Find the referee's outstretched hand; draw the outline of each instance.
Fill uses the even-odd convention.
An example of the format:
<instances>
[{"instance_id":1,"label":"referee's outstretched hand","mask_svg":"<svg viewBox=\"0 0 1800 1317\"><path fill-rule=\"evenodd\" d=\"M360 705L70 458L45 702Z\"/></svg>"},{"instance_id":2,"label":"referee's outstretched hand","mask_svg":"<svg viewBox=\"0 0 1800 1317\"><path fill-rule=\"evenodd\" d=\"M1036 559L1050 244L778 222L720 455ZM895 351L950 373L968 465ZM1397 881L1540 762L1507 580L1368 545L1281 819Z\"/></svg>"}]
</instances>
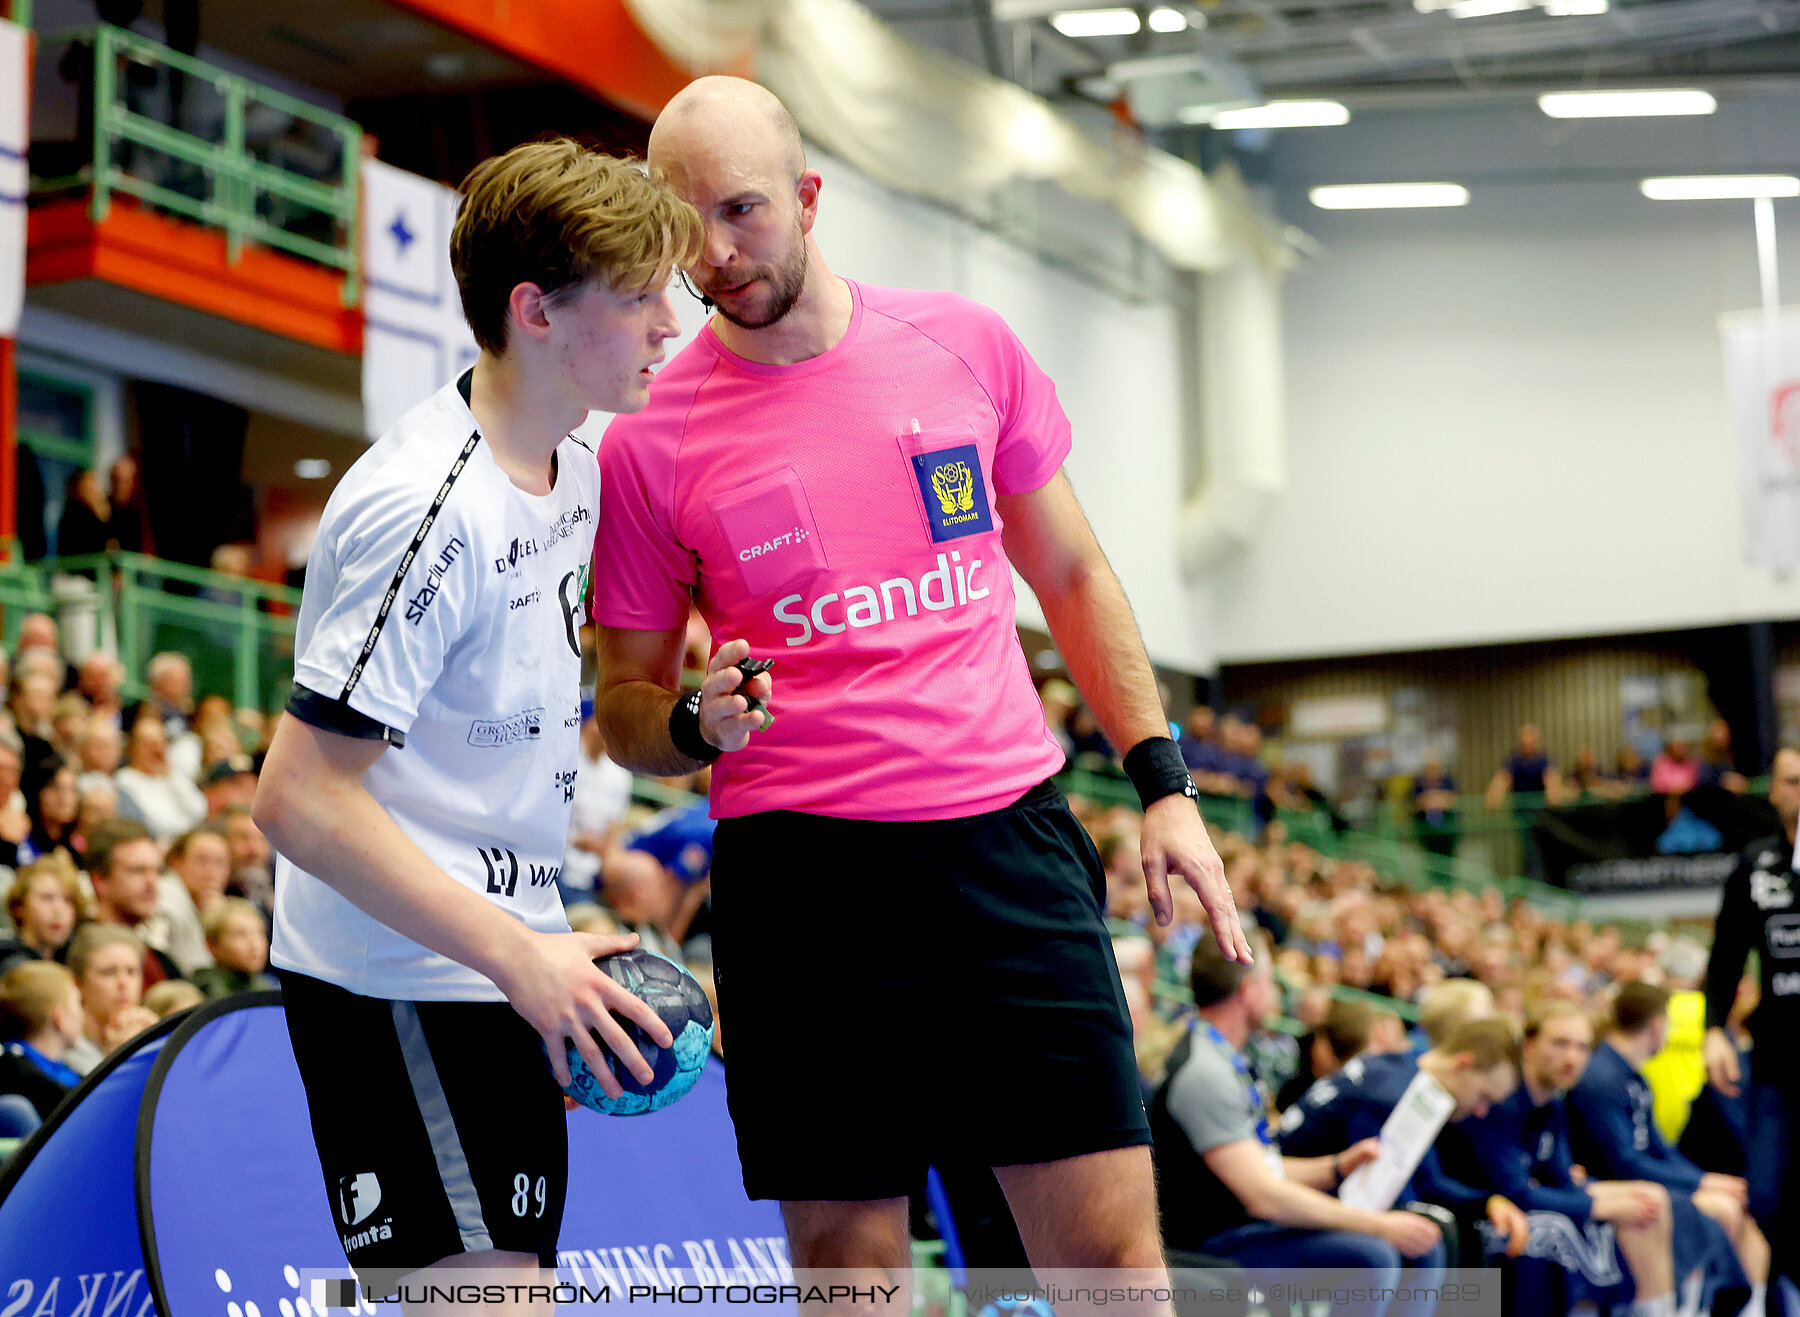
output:
<instances>
[{"instance_id":1,"label":"referee's outstretched hand","mask_svg":"<svg viewBox=\"0 0 1800 1317\"><path fill-rule=\"evenodd\" d=\"M639 941L637 935L561 934L532 934L534 954L511 966L499 986L517 1013L543 1037L551 1069L559 1084L566 1088L573 1082L566 1057L566 1040L573 1043L609 1098L618 1098L623 1091L590 1031L597 1031L608 1047L642 1083L650 1083L655 1072L613 1017L613 1012L637 1024L661 1047L672 1047L672 1033L656 1011L596 967L593 960L633 949Z\"/></svg>"},{"instance_id":2,"label":"referee's outstretched hand","mask_svg":"<svg viewBox=\"0 0 1800 1317\"><path fill-rule=\"evenodd\" d=\"M1152 802L1146 811L1141 837L1141 850L1151 908L1158 925L1168 927L1174 913L1168 875L1179 874L1195 892L1206 911L1219 948L1226 957L1246 965L1254 960L1219 858L1194 801L1176 793Z\"/></svg>"},{"instance_id":3,"label":"referee's outstretched hand","mask_svg":"<svg viewBox=\"0 0 1800 1317\"><path fill-rule=\"evenodd\" d=\"M699 710L700 730L705 740L726 752L743 749L753 732L766 726L763 713L749 711L749 702L737 692L744 676L735 665L751 656L748 641L737 639L723 644L712 657L701 687L702 701ZM767 706L772 696L772 677L765 673L752 679L748 690Z\"/></svg>"}]
</instances>

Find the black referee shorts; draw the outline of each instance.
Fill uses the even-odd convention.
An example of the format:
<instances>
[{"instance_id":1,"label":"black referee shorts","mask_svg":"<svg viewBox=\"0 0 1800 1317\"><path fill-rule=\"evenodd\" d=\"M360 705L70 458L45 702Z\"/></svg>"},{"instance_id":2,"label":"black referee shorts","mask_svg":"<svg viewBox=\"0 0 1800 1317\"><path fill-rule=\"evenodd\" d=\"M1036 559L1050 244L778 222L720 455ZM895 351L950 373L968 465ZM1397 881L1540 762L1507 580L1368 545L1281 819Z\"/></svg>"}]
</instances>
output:
<instances>
[{"instance_id":1,"label":"black referee shorts","mask_svg":"<svg viewBox=\"0 0 1800 1317\"><path fill-rule=\"evenodd\" d=\"M848 820L778 811L720 821L714 840L713 933L728 1095L749 1197L789 1200L867 1200L907 1196L933 1161L996 1166L1037 1163L1150 1142L1127 1009L1103 918L1104 874L1091 841L1056 788L1046 782L1008 808L964 819L918 822Z\"/></svg>"},{"instance_id":2,"label":"black referee shorts","mask_svg":"<svg viewBox=\"0 0 1800 1317\"><path fill-rule=\"evenodd\" d=\"M542 1266L553 1268L567 1185L568 1155L565 1105L536 1032L505 1002L406 1002L366 997L284 969L280 976L291 1042L306 1092L313 1132L338 1235L351 1265L377 1286L454 1255L495 1250L534 1254Z\"/></svg>"}]
</instances>

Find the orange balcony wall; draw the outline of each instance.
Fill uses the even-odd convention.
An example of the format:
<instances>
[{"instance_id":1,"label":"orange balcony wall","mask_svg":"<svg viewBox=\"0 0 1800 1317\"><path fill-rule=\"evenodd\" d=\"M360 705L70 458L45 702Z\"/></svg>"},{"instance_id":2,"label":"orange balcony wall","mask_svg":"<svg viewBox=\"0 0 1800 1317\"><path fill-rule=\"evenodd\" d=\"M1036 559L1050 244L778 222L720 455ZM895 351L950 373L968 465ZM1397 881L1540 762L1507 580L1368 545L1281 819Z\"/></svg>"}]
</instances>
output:
<instances>
[{"instance_id":1,"label":"orange balcony wall","mask_svg":"<svg viewBox=\"0 0 1800 1317\"><path fill-rule=\"evenodd\" d=\"M689 73L669 60L633 21L621 0L537 0L527 5L511 0L393 0L399 6L552 73L649 122L692 77ZM719 70L748 77L748 60L744 66Z\"/></svg>"},{"instance_id":2,"label":"orange balcony wall","mask_svg":"<svg viewBox=\"0 0 1800 1317\"><path fill-rule=\"evenodd\" d=\"M85 196L33 207L28 220L26 281L33 289L95 280L335 354L361 355L364 324L360 308L343 304L341 275L295 257L248 245L231 261L224 232L141 208L128 198L114 196L107 218L93 221Z\"/></svg>"}]
</instances>

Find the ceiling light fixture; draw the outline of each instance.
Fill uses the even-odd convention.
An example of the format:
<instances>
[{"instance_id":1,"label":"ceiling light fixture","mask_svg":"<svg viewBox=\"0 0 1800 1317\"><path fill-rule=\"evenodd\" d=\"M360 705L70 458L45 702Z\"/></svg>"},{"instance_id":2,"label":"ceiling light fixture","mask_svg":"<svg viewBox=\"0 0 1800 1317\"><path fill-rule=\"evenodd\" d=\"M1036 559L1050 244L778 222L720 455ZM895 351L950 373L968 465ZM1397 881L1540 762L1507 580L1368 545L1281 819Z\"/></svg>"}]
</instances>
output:
<instances>
[{"instance_id":1,"label":"ceiling light fixture","mask_svg":"<svg viewBox=\"0 0 1800 1317\"><path fill-rule=\"evenodd\" d=\"M1747 199L1800 196L1800 177L1788 175L1718 175L1650 178L1642 180L1640 187L1644 197L1659 200Z\"/></svg>"},{"instance_id":2,"label":"ceiling light fixture","mask_svg":"<svg viewBox=\"0 0 1800 1317\"><path fill-rule=\"evenodd\" d=\"M1436 207L1452 207L1467 205L1471 196L1465 187L1451 182L1319 186L1311 189L1308 195L1313 204L1323 209L1337 210Z\"/></svg>"},{"instance_id":3,"label":"ceiling light fixture","mask_svg":"<svg viewBox=\"0 0 1800 1317\"><path fill-rule=\"evenodd\" d=\"M1120 8L1056 12L1050 19L1051 25L1064 36L1074 38L1135 35L1140 29L1140 18L1135 10Z\"/></svg>"},{"instance_id":4,"label":"ceiling light fixture","mask_svg":"<svg viewBox=\"0 0 1800 1317\"><path fill-rule=\"evenodd\" d=\"M306 458L295 461L294 472L299 479L312 480L323 479L331 474L331 465L328 460L319 458Z\"/></svg>"},{"instance_id":5,"label":"ceiling light fixture","mask_svg":"<svg viewBox=\"0 0 1800 1317\"><path fill-rule=\"evenodd\" d=\"M1716 99L1706 91L1695 89L1639 89L1635 90L1589 90L1548 92L1538 98L1540 109L1548 116L1561 119L1701 115L1714 113L1717 107Z\"/></svg>"},{"instance_id":6,"label":"ceiling light fixture","mask_svg":"<svg viewBox=\"0 0 1800 1317\"><path fill-rule=\"evenodd\" d=\"M1343 104L1327 100L1277 100L1258 106L1214 112L1209 119L1213 127L1222 130L1338 126L1348 122L1351 114Z\"/></svg>"},{"instance_id":7,"label":"ceiling light fixture","mask_svg":"<svg viewBox=\"0 0 1800 1317\"><path fill-rule=\"evenodd\" d=\"M1184 32L1189 26L1189 21L1185 14L1179 10L1168 6L1159 6L1151 11L1148 17L1147 24L1151 31L1166 34Z\"/></svg>"},{"instance_id":8,"label":"ceiling light fixture","mask_svg":"<svg viewBox=\"0 0 1800 1317\"><path fill-rule=\"evenodd\" d=\"M1610 8L1609 0L1542 0L1542 6L1546 14L1553 17L1586 16L1595 16L1607 13Z\"/></svg>"},{"instance_id":9,"label":"ceiling light fixture","mask_svg":"<svg viewBox=\"0 0 1800 1317\"><path fill-rule=\"evenodd\" d=\"M1458 0L1445 7L1453 18L1464 19L1484 17L1516 12L1535 7L1531 0Z\"/></svg>"}]
</instances>

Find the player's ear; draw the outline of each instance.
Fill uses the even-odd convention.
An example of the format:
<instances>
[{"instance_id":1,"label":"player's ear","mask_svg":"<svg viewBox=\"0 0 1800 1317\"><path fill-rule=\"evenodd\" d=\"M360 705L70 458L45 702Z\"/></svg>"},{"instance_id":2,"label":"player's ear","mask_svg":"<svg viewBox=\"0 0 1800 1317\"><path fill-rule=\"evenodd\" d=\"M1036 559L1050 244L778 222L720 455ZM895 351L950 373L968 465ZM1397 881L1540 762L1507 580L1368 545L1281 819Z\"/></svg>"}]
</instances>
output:
<instances>
[{"instance_id":1,"label":"player's ear","mask_svg":"<svg viewBox=\"0 0 1800 1317\"><path fill-rule=\"evenodd\" d=\"M542 338L548 335L550 328L548 316L549 299L539 286L531 282L521 282L513 288L508 299L508 316L511 330L535 338Z\"/></svg>"},{"instance_id":2,"label":"player's ear","mask_svg":"<svg viewBox=\"0 0 1800 1317\"><path fill-rule=\"evenodd\" d=\"M799 207L800 226L803 234L810 234L816 220L819 195L822 187L822 177L815 169L805 169L796 183L796 194Z\"/></svg>"}]
</instances>

